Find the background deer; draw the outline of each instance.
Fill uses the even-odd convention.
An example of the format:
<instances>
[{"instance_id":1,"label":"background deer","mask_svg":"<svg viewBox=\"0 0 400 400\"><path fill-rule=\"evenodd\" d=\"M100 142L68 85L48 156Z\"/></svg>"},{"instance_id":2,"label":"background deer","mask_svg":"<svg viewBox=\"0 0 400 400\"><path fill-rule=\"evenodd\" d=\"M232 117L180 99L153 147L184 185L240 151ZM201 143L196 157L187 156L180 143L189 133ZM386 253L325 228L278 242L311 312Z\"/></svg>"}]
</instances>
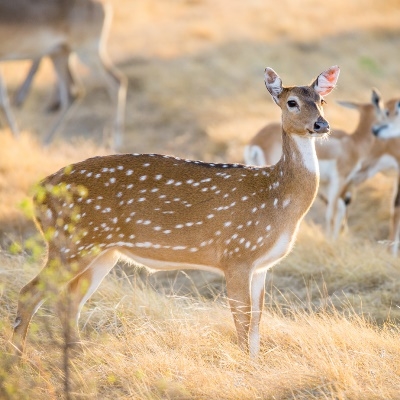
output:
<instances>
[{"instance_id":1,"label":"background deer","mask_svg":"<svg viewBox=\"0 0 400 400\"><path fill-rule=\"evenodd\" d=\"M115 111L113 131L114 146L118 147L122 142L127 84L126 78L113 66L106 53L105 44L108 35L111 22L111 7L94 0L69 1L65 0L55 0L50 3L45 0L32 1L28 0L4 0L0 5L0 61L28 59L34 60L31 70L17 97L17 102L21 103L28 90L33 77L39 65L41 57L46 56L50 57L56 71L58 84L58 92L56 102L60 103L60 112L45 137L45 143L49 143L70 109L77 97L76 83L70 70L69 62L71 53L76 53L80 59L93 70L100 74L106 83L113 102L116 106ZM14 134L18 135L18 128L11 110L4 83L0 77L0 101L3 112L10 127Z\"/></svg>"},{"instance_id":2,"label":"background deer","mask_svg":"<svg viewBox=\"0 0 400 400\"><path fill-rule=\"evenodd\" d=\"M375 130L375 135L382 140L377 140L368 157L363 163L361 170L357 173L354 179L354 184L359 184L370 178L379 172L391 171L395 171L396 181L394 187L393 195L390 207L388 247L393 256L398 254L400 238L400 119L399 115L400 107L400 99L391 99L385 103L385 109L387 113L387 119L380 128Z\"/></svg>"},{"instance_id":3,"label":"background deer","mask_svg":"<svg viewBox=\"0 0 400 400\"><path fill-rule=\"evenodd\" d=\"M341 130L333 130L328 141L316 142L316 151L320 166L321 180L319 195L327 203L326 216L326 230L329 237L336 238L339 234L340 230L345 221L346 205L350 200L349 193L352 181L356 174L362 167L362 163L368 156L376 141L372 133L386 124L386 113L382 104L381 97L377 90L372 89L372 103L339 102L342 106L359 110L359 122L354 132L350 135ZM266 126L254 137L244 151L244 159L246 164L255 165L264 165L276 162L282 151L281 138L278 132L280 124L274 123Z\"/></svg>"},{"instance_id":4,"label":"background deer","mask_svg":"<svg viewBox=\"0 0 400 400\"><path fill-rule=\"evenodd\" d=\"M261 168L235 164L221 164L207 163L154 154L115 155L92 158L62 169L42 181L35 199L36 219L48 243L47 261L41 272L21 290L14 330L13 343L22 352L30 319L50 293L58 293L64 287L63 296L59 295L59 304L70 304L61 313L64 329L69 329L70 321L77 321L82 307L121 256L154 269L200 268L225 274L229 300L235 323L240 347L249 350L254 357L259 351L259 326L264 300L264 286L266 271L291 251L301 221L313 202L318 189L319 173L315 151L314 138L324 136L329 130L328 122L323 118L323 97L332 91L338 78L339 68L334 66L319 75L310 86L283 87L281 79L270 67L265 69L265 85L282 112L283 156L275 166ZM76 329L71 342L80 340Z\"/></svg>"}]
</instances>

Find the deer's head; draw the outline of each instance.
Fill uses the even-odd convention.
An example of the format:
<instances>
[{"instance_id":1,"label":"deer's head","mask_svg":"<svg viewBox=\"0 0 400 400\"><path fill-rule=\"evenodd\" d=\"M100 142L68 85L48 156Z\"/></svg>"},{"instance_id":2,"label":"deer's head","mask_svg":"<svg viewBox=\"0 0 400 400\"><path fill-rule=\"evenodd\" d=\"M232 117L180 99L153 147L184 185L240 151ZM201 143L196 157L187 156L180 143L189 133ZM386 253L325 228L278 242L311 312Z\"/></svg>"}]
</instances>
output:
<instances>
[{"instance_id":1,"label":"deer's head","mask_svg":"<svg viewBox=\"0 0 400 400\"><path fill-rule=\"evenodd\" d=\"M265 68L265 85L276 103L282 110L282 129L287 133L313 137L322 135L329 132L329 123L324 119L323 108L323 97L329 94L335 87L340 71L339 67L333 66L322 73L308 86L284 87L280 78L272 68Z\"/></svg>"}]
</instances>

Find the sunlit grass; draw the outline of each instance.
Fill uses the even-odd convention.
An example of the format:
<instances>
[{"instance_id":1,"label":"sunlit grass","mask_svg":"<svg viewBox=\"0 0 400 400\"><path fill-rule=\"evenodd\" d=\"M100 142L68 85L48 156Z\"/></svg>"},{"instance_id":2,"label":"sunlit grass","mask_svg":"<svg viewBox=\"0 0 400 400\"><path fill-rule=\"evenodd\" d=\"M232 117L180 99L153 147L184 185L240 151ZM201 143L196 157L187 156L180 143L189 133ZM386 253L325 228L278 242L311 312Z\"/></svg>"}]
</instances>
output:
<instances>
[{"instance_id":1,"label":"sunlit grass","mask_svg":"<svg viewBox=\"0 0 400 400\"><path fill-rule=\"evenodd\" d=\"M197 296L186 297L162 295L149 288L136 273L128 277L117 271L109 276L82 313L81 323L84 352L71 360L72 392L76 395L110 398L221 398L226 399L249 398L331 398L396 398L400 385L398 365L400 361L399 328L389 320L379 327L367 316L358 314L341 294L337 295L336 305L347 312L341 312L328 301L325 307L317 306L321 299L314 295L311 300L315 307L305 309L290 301L273 296L267 303L261 329L262 335L261 355L257 361L252 361L237 348L232 318L224 297L213 302ZM12 398L34 398L59 394L63 391L59 324L47 305L35 318L28 340L27 352L19 364L8 364L9 356L4 351L0 366L4 386ZM22 257L11 257L3 254L1 260L7 284L3 291L7 301L1 309L1 321L9 321L12 317L16 299L13 287L22 285L34 271L36 266L27 266L16 280L14 272L25 262ZM285 290L285 272L280 276L278 271L274 273L276 289ZM11 329L5 324L0 340L3 348L7 348ZM307 297L302 297L302 303L308 303Z\"/></svg>"}]
</instances>

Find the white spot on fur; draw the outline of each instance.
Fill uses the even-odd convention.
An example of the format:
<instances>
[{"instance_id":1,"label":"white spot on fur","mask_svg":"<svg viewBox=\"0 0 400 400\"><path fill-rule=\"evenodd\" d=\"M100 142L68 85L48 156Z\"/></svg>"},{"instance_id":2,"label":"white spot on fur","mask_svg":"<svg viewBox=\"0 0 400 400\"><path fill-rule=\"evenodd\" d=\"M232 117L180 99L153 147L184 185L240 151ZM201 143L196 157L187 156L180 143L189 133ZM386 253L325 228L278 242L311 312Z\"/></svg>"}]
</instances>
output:
<instances>
[{"instance_id":1,"label":"white spot on fur","mask_svg":"<svg viewBox=\"0 0 400 400\"><path fill-rule=\"evenodd\" d=\"M283 202L282 206L284 207L282 208L285 208L290 204L291 200L289 199L285 199Z\"/></svg>"},{"instance_id":2,"label":"white spot on fur","mask_svg":"<svg viewBox=\"0 0 400 400\"><path fill-rule=\"evenodd\" d=\"M186 246L176 246L172 247L172 250L183 250L187 248Z\"/></svg>"}]
</instances>

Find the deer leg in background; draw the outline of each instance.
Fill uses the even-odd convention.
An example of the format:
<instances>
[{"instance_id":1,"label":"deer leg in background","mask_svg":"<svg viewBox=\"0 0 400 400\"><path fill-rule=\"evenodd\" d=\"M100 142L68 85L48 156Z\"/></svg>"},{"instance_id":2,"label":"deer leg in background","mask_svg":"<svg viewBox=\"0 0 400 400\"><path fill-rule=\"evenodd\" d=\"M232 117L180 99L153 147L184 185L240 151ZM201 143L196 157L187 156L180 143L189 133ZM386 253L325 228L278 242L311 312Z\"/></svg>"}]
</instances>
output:
<instances>
[{"instance_id":1,"label":"deer leg in background","mask_svg":"<svg viewBox=\"0 0 400 400\"><path fill-rule=\"evenodd\" d=\"M42 59L43 58L36 58L38 59L34 59L29 70L28 74L25 79L21 86L18 88L15 94L13 104L17 107L21 107L23 104L30 90L33 79L37 72Z\"/></svg>"},{"instance_id":2,"label":"deer leg in background","mask_svg":"<svg viewBox=\"0 0 400 400\"><path fill-rule=\"evenodd\" d=\"M84 90L82 86L78 82L76 78L72 72L70 65L70 56L65 60L66 64L64 73L65 73L67 77L68 87L68 94L69 98L72 103L78 99L84 96ZM58 111L62 107L61 103L61 99L60 86L57 84L54 89L48 106L46 108L48 112L53 112Z\"/></svg>"},{"instance_id":3,"label":"deer leg in background","mask_svg":"<svg viewBox=\"0 0 400 400\"><path fill-rule=\"evenodd\" d=\"M70 50L63 46L55 53L50 56L56 70L58 82L58 90L60 106L60 113L46 135L44 140L44 144L47 145L51 142L55 134L58 130L66 117L76 99L72 92L71 88L75 86L74 80L69 68L69 62Z\"/></svg>"},{"instance_id":4,"label":"deer leg in background","mask_svg":"<svg viewBox=\"0 0 400 400\"><path fill-rule=\"evenodd\" d=\"M2 113L5 118L6 121L14 136L14 137L18 137L19 135L19 130L17 125L13 114L11 108L7 92L7 89L5 84L1 72L0 75L0 105Z\"/></svg>"},{"instance_id":5,"label":"deer leg in background","mask_svg":"<svg viewBox=\"0 0 400 400\"><path fill-rule=\"evenodd\" d=\"M398 180L395 186L393 199L391 207L390 218L390 226L389 235L388 239L390 252L395 256L397 255L399 246L400 234L400 184Z\"/></svg>"},{"instance_id":6,"label":"deer leg in background","mask_svg":"<svg viewBox=\"0 0 400 400\"><path fill-rule=\"evenodd\" d=\"M112 146L114 149L118 149L122 146L125 121L126 95L127 95L127 79L112 63L109 59L104 50L88 51L83 54L79 54L79 58L93 71L97 74L99 74L103 82L105 82L108 92L112 102L116 106L113 116L112 141Z\"/></svg>"}]
</instances>

